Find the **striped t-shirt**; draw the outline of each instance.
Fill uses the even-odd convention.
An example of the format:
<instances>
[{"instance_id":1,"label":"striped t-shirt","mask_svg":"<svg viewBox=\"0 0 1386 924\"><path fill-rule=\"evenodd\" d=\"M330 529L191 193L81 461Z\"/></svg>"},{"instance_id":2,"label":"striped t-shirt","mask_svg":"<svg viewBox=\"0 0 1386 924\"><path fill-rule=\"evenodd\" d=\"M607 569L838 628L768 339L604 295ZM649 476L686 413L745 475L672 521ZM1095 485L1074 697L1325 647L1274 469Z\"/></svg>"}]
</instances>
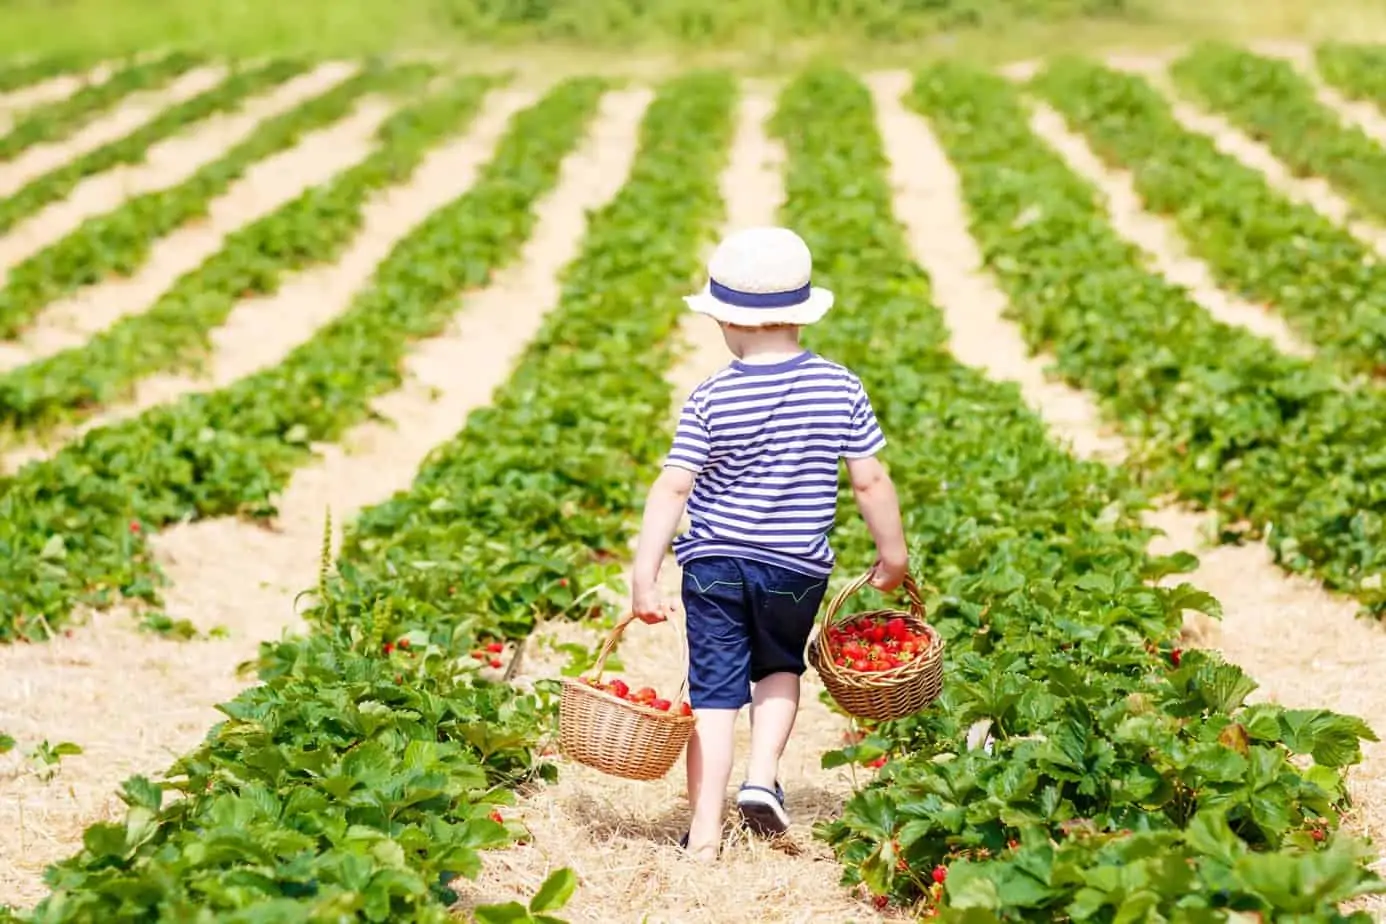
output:
<instances>
[{"instance_id":1,"label":"striped t-shirt","mask_svg":"<svg viewBox=\"0 0 1386 924\"><path fill-rule=\"evenodd\" d=\"M809 575L827 577L835 562L827 537L835 522L840 459L873 456L886 442L861 381L847 369L807 351L779 363L758 365L735 361L697 386L684 405L666 464L690 470L697 476L687 507L692 527L674 541L675 556L680 565L697 558L726 554L784 567Z\"/></svg>"}]
</instances>

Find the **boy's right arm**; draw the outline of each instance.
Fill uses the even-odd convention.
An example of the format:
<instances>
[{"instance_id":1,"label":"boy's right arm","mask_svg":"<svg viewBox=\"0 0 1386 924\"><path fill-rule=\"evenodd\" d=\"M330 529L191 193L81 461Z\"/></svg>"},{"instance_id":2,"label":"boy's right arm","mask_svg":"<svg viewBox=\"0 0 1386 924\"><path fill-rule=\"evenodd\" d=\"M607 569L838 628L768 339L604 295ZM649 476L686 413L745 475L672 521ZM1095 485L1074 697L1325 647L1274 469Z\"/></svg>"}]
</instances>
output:
<instances>
[{"instance_id":1,"label":"boy's right arm","mask_svg":"<svg viewBox=\"0 0 1386 924\"><path fill-rule=\"evenodd\" d=\"M880 460L875 455L858 458L846 458L846 463L857 505L875 542L878 555L870 581L871 585L882 591L892 591L902 584L908 569L908 555L898 501L894 485Z\"/></svg>"}]
</instances>

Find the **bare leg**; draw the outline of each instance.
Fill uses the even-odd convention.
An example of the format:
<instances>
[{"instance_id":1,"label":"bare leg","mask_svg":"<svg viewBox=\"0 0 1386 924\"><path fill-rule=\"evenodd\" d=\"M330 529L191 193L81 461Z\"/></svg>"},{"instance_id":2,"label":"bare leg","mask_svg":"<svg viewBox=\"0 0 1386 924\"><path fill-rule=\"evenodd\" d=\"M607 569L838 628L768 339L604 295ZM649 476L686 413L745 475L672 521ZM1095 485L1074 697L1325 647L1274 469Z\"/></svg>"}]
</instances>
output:
<instances>
[{"instance_id":1,"label":"bare leg","mask_svg":"<svg viewBox=\"0 0 1386 924\"><path fill-rule=\"evenodd\" d=\"M769 789L773 788L777 779L780 761L796 720L800 695L800 676L789 671L769 675L754 685L752 696L751 719L751 745L747 776L748 783Z\"/></svg>"},{"instance_id":2,"label":"bare leg","mask_svg":"<svg viewBox=\"0 0 1386 924\"><path fill-rule=\"evenodd\" d=\"M732 768L735 724L739 710L731 709L696 709L697 724L687 749L688 796L692 812L689 834L688 852L700 859L715 859L721 843L725 796Z\"/></svg>"}]
</instances>

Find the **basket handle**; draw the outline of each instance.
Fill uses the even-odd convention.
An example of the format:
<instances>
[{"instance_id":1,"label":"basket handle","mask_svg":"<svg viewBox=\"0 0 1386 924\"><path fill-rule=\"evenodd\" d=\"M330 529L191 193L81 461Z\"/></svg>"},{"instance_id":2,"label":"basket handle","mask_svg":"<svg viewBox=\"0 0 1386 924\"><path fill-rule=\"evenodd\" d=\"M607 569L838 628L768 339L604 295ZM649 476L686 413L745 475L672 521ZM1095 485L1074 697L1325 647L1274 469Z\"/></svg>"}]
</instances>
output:
<instances>
[{"instance_id":1,"label":"basket handle","mask_svg":"<svg viewBox=\"0 0 1386 924\"><path fill-rule=\"evenodd\" d=\"M850 597L868 585L875 569L868 571L842 588L830 602L826 609L823 621L825 628L836 622L840 611ZM911 576L907 572L901 585L908 599L911 613L922 620L926 620L926 609L917 585Z\"/></svg>"},{"instance_id":2,"label":"basket handle","mask_svg":"<svg viewBox=\"0 0 1386 924\"><path fill-rule=\"evenodd\" d=\"M603 643L593 667L593 678L599 680L605 668L606 661L615 648L627 627L638 618L633 611L617 622ZM684 656L682 661L686 664L688 655L686 642L683 633L666 618L665 623L670 624L680 641ZM684 672L674 702L683 700L687 687L687 671Z\"/></svg>"}]
</instances>

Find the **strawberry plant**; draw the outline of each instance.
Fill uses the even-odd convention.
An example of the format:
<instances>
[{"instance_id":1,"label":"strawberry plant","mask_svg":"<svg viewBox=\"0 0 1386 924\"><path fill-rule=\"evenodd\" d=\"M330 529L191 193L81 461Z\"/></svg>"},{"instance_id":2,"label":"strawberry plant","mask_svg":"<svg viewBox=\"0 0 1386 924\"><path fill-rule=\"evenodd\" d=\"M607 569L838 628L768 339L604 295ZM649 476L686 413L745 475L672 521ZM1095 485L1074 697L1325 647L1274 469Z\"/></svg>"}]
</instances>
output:
<instances>
[{"instance_id":1,"label":"strawberry plant","mask_svg":"<svg viewBox=\"0 0 1386 924\"><path fill-rule=\"evenodd\" d=\"M1367 214L1386 219L1386 151L1358 126L1345 122L1317 99L1312 84L1288 61L1263 57L1223 42L1202 42L1172 65L1169 72L1181 88L1231 119L1233 123L1267 145L1298 176L1323 176Z\"/></svg>"},{"instance_id":2,"label":"strawberry plant","mask_svg":"<svg viewBox=\"0 0 1386 924\"><path fill-rule=\"evenodd\" d=\"M672 400L665 373L672 361L670 338L683 308L679 297L700 271L699 256L720 218L718 176L729 146L734 83L723 73L679 77L664 88L645 114L637 157L621 193L591 217L578 257L563 272L562 295L489 407L472 412L459 436L436 449L409 490L364 512L346 533L340 575L331 592L328 611L351 616L388 599L399 614L423 621L469 617L484 632L523 639L540 619L599 614L593 591L616 580L619 562L635 528L630 511L637 507L651 469L667 448L667 413ZM640 305L640 311L614 310L620 305Z\"/></svg>"},{"instance_id":3,"label":"strawberry plant","mask_svg":"<svg viewBox=\"0 0 1386 924\"><path fill-rule=\"evenodd\" d=\"M1152 579L1192 569L1193 556L1150 557L1139 515L1148 501L1125 473L1072 458L1054 443L1012 386L992 382L948 355L946 330L895 219L870 97L846 72L819 69L787 86L774 124L789 153L784 221L802 231L815 253L815 278L836 291L843 305L871 305L871 311L834 313L811 330L812 345L863 375L891 441L886 453L901 499L915 573L931 582L930 621L948 641L946 685L938 705L911 719L879 724L824 761L883 764L879 778L850 799L841 818L816 829L844 861L847 883L861 883L881 901L915 905L920 914L958 921L1204 919L1230 908L1330 922L1335 902L1385 885L1365 869L1362 849L1337 835L1321 839L1310 833L1335 827L1343 796L1342 768L1360 760L1359 739L1375 737L1359 720L1326 712L1244 704L1255 685L1241 670L1200 651L1170 658L1185 608L1217 613L1217 602L1191 586L1153 587ZM941 66L922 75L915 100L931 113L950 147L967 143L964 178L971 197L981 163L1031 154L1015 145L1017 113L997 110L989 93L1006 89L998 77ZM835 541L843 560L869 561L874 547L864 526L846 503ZM967 731L980 721L990 727L993 743L969 748ZM979 224L996 215L1008 234L1018 234L1014 216L985 210ZM1012 165L1015 187L1046 190Z\"/></svg>"},{"instance_id":4,"label":"strawberry plant","mask_svg":"<svg viewBox=\"0 0 1386 924\"><path fill-rule=\"evenodd\" d=\"M6 134L0 136L0 162L12 160L25 150L37 144L58 142L68 137L133 93L157 89L204 62L202 57L181 52L176 52L146 63L133 63L117 71L103 81L85 85L74 94L60 101L34 108L19 118Z\"/></svg>"},{"instance_id":5,"label":"strawberry plant","mask_svg":"<svg viewBox=\"0 0 1386 924\"><path fill-rule=\"evenodd\" d=\"M92 414L106 404L128 396L139 377L197 366L210 347L209 331L223 323L240 298L272 294L286 274L335 260L360 229L367 198L378 190L407 179L432 145L466 125L494 80L484 77L465 77L446 93L432 96L391 116L378 130L376 148L365 160L304 193L270 214L230 234L221 249L176 282L145 312L127 317L81 345L0 375L0 422L16 429L37 429Z\"/></svg>"},{"instance_id":6,"label":"strawberry plant","mask_svg":"<svg viewBox=\"0 0 1386 924\"><path fill-rule=\"evenodd\" d=\"M1386 45L1361 45L1338 42L1326 42L1316 47L1315 52L1318 69L1325 81L1350 98L1369 102L1386 103Z\"/></svg>"},{"instance_id":7,"label":"strawberry plant","mask_svg":"<svg viewBox=\"0 0 1386 924\"><path fill-rule=\"evenodd\" d=\"M70 57L50 55L18 63L9 63L0 65L0 93L6 93L68 73L78 68L77 62Z\"/></svg>"},{"instance_id":8,"label":"strawberry plant","mask_svg":"<svg viewBox=\"0 0 1386 924\"><path fill-rule=\"evenodd\" d=\"M1182 128L1159 92L1138 76L1119 73L1080 58L1053 60L1032 84L1076 127L1087 134L1098 154L1112 164L1130 170L1147 209L1173 217L1194 252L1210 266L1220 282L1248 297L1272 304L1298 332L1347 369L1381 376L1386 367L1386 268L1371 248L1310 206L1296 203L1273 189L1261 173L1220 152L1209 137Z\"/></svg>"},{"instance_id":9,"label":"strawberry plant","mask_svg":"<svg viewBox=\"0 0 1386 924\"><path fill-rule=\"evenodd\" d=\"M149 531L182 519L230 515L273 516L273 498L299 466L312 459L312 443L334 440L370 415L372 399L401 385L401 365L413 342L442 332L459 307L458 292L485 284L495 270L512 259L531 230L535 200L552 188L565 155L574 147L600 96L600 84L588 77L564 82L515 119L470 191L435 211L396 245L349 308L275 366L213 392L193 395L109 427L94 429L44 462L28 465L0 487L0 642L22 636L38 639L65 620L78 602L103 607L119 596L155 601L161 576L147 549Z\"/></svg>"},{"instance_id":10,"label":"strawberry plant","mask_svg":"<svg viewBox=\"0 0 1386 924\"><path fill-rule=\"evenodd\" d=\"M236 109L250 97L303 72L304 66L296 61L276 60L261 66L234 72L218 85L190 99L170 106L127 135L71 160L36 178L14 193L0 201L0 233L9 231L17 222L66 197L84 179L119 165L131 165L143 162L150 147L187 129L194 123L218 113Z\"/></svg>"},{"instance_id":11,"label":"strawberry plant","mask_svg":"<svg viewBox=\"0 0 1386 924\"><path fill-rule=\"evenodd\" d=\"M1283 568L1316 576L1330 587L1354 594L1370 613L1386 613L1386 452L1386 394L1375 388L1353 388L1320 363L1281 355L1272 345L1242 329L1215 321L1181 289L1146 270L1143 255L1113 232L1095 191L1029 130L1015 90L1001 80L941 71L928 83L933 95L915 98L942 136L962 176L976 234L989 265L1010 297L1010 309L1032 347L1053 351L1058 375L1100 397L1104 411L1120 423L1134 445L1129 460L1151 488L1221 513L1224 541L1264 537Z\"/></svg>"},{"instance_id":12,"label":"strawberry plant","mask_svg":"<svg viewBox=\"0 0 1386 924\"><path fill-rule=\"evenodd\" d=\"M12 268L0 293L0 338L14 338L43 307L83 286L95 284L111 274L129 276L144 263L154 242L186 223L205 215L209 201L221 194L255 162L292 147L305 134L325 127L347 115L366 93L417 91L434 70L430 64L412 63L392 67L371 63L356 75L320 95L258 126L247 138L179 184L133 197L108 213L87 219L72 232Z\"/></svg>"}]
</instances>

